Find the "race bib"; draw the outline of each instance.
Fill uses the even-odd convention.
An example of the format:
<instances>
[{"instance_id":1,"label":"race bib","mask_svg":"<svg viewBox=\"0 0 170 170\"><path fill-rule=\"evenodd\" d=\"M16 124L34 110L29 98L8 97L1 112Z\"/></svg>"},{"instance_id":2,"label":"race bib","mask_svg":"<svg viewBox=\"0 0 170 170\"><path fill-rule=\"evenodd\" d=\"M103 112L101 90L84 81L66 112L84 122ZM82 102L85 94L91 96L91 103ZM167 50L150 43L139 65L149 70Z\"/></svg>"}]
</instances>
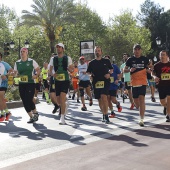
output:
<instances>
[{"instance_id":1,"label":"race bib","mask_svg":"<svg viewBox=\"0 0 170 170\"><path fill-rule=\"evenodd\" d=\"M127 82L127 86L131 86L131 82L129 82L131 81Z\"/></svg>"},{"instance_id":2,"label":"race bib","mask_svg":"<svg viewBox=\"0 0 170 170\"><path fill-rule=\"evenodd\" d=\"M161 76L161 80L170 80L170 73L162 73Z\"/></svg>"},{"instance_id":3,"label":"race bib","mask_svg":"<svg viewBox=\"0 0 170 170\"><path fill-rule=\"evenodd\" d=\"M20 82L24 82L24 83L28 82L28 76L26 75L24 76L20 76Z\"/></svg>"},{"instance_id":4,"label":"race bib","mask_svg":"<svg viewBox=\"0 0 170 170\"><path fill-rule=\"evenodd\" d=\"M97 89L100 88L104 88L104 81L98 81L95 85L96 90Z\"/></svg>"},{"instance_id":5,"label":"race bib","mask_svg":"<svg viewBox=\"0 0 170 170\"><path fill-rule=\"evenodd\" d=\"M151 82L155 82L153 77L152 79L148 80Z\"/></svg>"},{"instance_id":6,"label":"race bib","mask_svg":"<svg viewBox=\"0 0 170 170\"><path fill-rule=\"evenodd\" d=\"M52 84L52 89L55 89L55 84Z\"/></svg>"},{"instance_id":7,"label":"race bib","mask_svg":"<svg viewBox=\"0 0 170 170\"><path fill-rule=\"evenodd\" d=\"M8 76L8 85L13 85L13 76Z\"/></svg>"},{"instance_id":8,"label":"race bib","mask_svg":"<svg viewBox=\"0 0 170 170\"><path fill-rule=\"evenodd\" d=\"M56 80L61 81L65 81L65 74L57 74L56 79Z\"/></svg>"},{"instance_id":9,"label":"race bib","mask_svg":"<svg viewBox=\"0 0 170 170\"><path fill-rule=\"evenodd\" d=\"M110 77L110 83L113 83L114 81L114 77Z\"/></svg>"}]
</instances>

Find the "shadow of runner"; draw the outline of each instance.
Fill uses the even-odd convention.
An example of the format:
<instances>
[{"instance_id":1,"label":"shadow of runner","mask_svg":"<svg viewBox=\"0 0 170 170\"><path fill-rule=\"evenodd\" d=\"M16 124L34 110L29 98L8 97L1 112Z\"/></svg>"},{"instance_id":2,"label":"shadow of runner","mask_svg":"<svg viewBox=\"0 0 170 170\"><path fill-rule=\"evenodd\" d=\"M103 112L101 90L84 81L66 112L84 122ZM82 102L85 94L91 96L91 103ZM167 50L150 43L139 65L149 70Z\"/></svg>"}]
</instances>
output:
<instances>
[{"instance_id":1,"label":"shadow of runner","mask_svg":"<svg viewBox=\"0 0 170 170\"><path fill-rule=\"evenodd\" d=\"M149 137L159 138L166 139L170 139L170 132L169 134L170 130L170 125L166 124L157 124L159 125L155 125L149 128L142 129L136 130L135 131L136 134Z\"/></svg>"}]
</instances>

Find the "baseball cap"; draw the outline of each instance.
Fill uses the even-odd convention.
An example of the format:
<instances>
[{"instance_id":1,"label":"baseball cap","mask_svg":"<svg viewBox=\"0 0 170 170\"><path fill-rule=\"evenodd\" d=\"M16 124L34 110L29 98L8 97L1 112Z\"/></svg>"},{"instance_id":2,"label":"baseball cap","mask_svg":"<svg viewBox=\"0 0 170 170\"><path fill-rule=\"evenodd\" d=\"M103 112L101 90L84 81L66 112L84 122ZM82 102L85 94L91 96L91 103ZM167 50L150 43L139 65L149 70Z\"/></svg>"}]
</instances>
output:
<instances>
[{"instance_id":1,"label":"baseball cap","mask_svg":"<svg viewBox=\"0 0 170 170\"><path fill-rule=\"evenodd\" d=\"M82 55L79 59L79 60L83 59L84 61L85 57L83 56Z\"/></svg>"},{"instance_id":2,"label":"baseball cap","mask_svg":"<svg viewBox=\"0 0 170 170\"><path fill-rule=\"evenodd\" d=\"M64 44L62 43L58 43L56 46L56 47L59 46L63 48L64 50Z\"/></svg>"},{"instance_id":3,"label":"baseball cap","mask_svg":"<svg viewBox=\"0 0 170 170\"><path fill-rule=\"evenodd\" d=\"M133 49L142 49L140 44L135 44L133 47Z\"/></svg>"}]
</instances>

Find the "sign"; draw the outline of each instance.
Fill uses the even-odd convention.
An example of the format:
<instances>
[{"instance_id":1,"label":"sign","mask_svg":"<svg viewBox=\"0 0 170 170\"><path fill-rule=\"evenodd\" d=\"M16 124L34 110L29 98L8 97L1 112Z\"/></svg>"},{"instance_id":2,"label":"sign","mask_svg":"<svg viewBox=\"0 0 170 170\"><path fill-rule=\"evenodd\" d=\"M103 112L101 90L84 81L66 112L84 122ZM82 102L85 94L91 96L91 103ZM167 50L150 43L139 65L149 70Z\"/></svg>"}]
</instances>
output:
<instances>
[{"instance_id":1,"label":"sign","mask_svg":"<svg viewBox=\"0 0 170 170\"><path fill-rule=\"evenodd\" d=\"M86 60L86 61L90 61L90 60L94 59L94 49L95 47L94 40L89 40L85 41L80 41L80 56L84 56Z\"/></svg>"}]
</instances>

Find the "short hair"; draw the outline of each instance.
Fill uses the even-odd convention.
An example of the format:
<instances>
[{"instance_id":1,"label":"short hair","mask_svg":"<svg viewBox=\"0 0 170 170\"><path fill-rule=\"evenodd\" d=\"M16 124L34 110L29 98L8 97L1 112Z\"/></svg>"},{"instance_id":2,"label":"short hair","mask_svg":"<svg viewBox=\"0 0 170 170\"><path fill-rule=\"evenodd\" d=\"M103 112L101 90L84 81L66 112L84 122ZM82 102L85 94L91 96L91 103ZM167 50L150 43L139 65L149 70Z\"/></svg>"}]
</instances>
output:
<instances>
[{"instance_id":1,"label":"short hair","mask_svg":"<svg viewBox=\"0 0 170 170\"><path fill-rule=\"evenodd\" d=\"M165 52L167 56L169 56L168 53L168 51L167 50L164 50L160 51L159 55L163 52Z\"/></svg>"},{"instance_id":2,"label":"short hair","mask_svg":"<svg viewBox=\"0 0 170 170\"><path fill-rule=\"evenodd\" d=\"M133 47L133 49L142 49L140 44L135 44Z\"/></svg>"},{"instance_id":3,"label":"short hair","mask_svg":"<svg viewBox=\"0 0 170 170\"><path fill-rule=\"evenodd\" d=\"M0 55L1 59L3 56L1 52Z\"/></svg>"},{"instance_id":4,"label":"short hair","mask_svg":"<svg viewBox=\"0 0 170 170\"><path fill-rule=\"evenodd\" d=\"M100 48L102 53L102 49L100 46L96 46L95 49L98 48Z\"/></svg>"}]
</instances>

